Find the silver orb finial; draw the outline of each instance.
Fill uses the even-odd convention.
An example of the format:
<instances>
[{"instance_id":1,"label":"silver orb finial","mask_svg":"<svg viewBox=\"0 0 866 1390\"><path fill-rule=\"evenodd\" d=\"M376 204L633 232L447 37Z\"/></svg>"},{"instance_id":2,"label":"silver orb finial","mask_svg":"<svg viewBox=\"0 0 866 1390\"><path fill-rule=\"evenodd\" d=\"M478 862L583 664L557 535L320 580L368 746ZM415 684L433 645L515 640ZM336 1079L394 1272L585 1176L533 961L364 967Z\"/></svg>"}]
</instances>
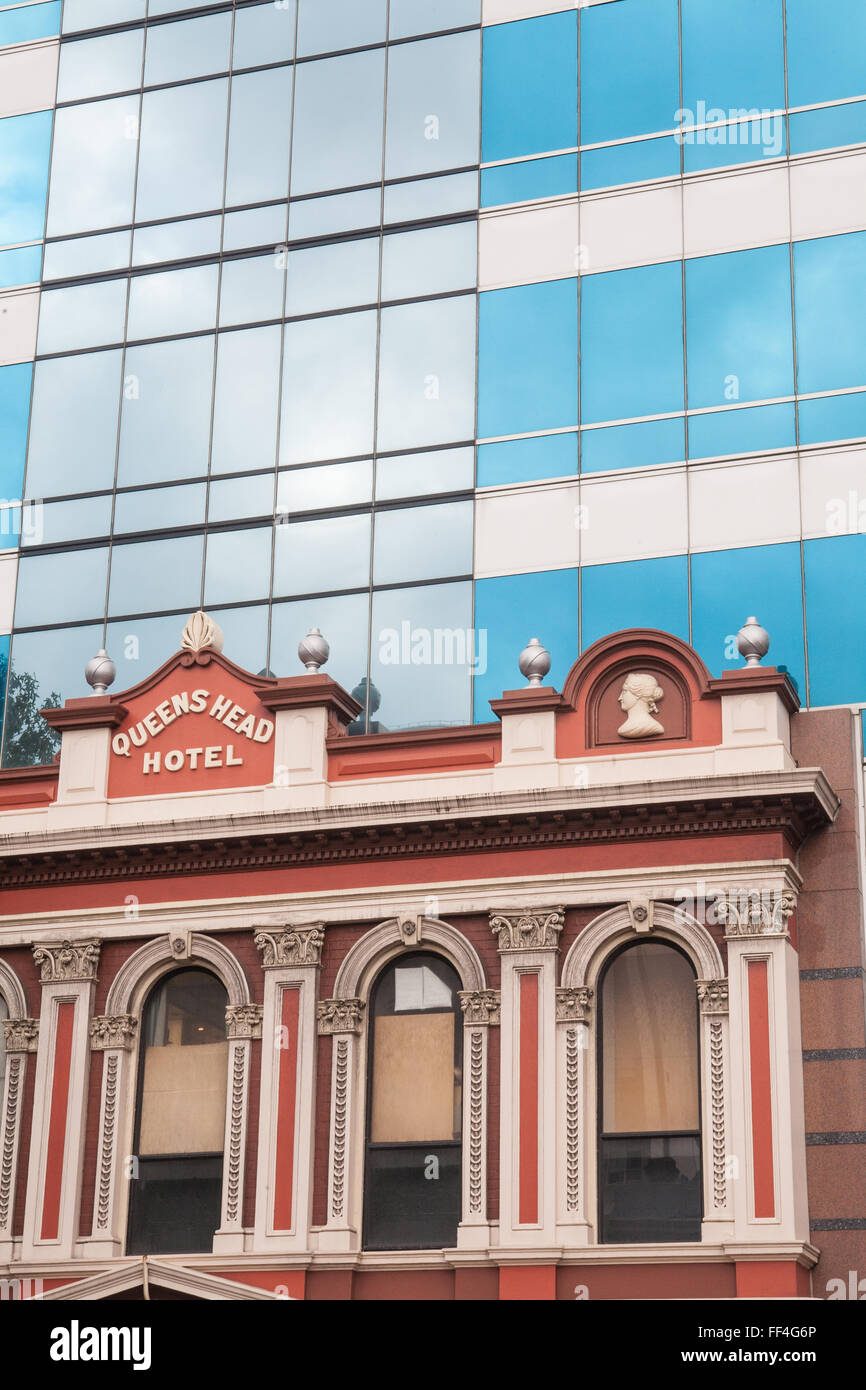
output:
<instances>
[{"instance_id":1,"label":"silver orb finial","mask_svg":"<svg viewBox=\"0 0 866 1390\"><path fill-rule=\"evenodd\" d=\"M521 674L527 678L529 687L537 687L541 685L551 666L551 658L549 653L541 644L535 636L530 641L519 657L518 663Z\"/></svg>"},{"instance_id":2,"label":"silver orb finial","mask_svg":"<svg viewBox=\"0 0 866 1390\"><path fill-rule=\"evenodd\" d=\"M92 687L94 695L104 695L116 678L116 667L103 647L87 664L85 668L85 678L88 684Z\"/></svg>"},{"instance_id":3,"label":"silver orb finial","mask_svg":"<svg viewBox=\"0 0 866 1390\"><path fill-rule=\"evenodd\" d=\"M756 617L750 615L737 635L737 646L740 653L746 660L747 667L757 667L769 649L770 639L768 632L759 624Z\"/></svg>"},{"instance_id":4,"label":"silver orb finial","mask_svg":"<svg viewBox=\"0 0 866 1390\"><path fill-rule=\"evenodd\" d=\"M316 673L328 661L330 650L329 644L317 627L312 627L308 633L300 642L298 648L298 657L308 673Z\"/></svg>"}]
</instances>

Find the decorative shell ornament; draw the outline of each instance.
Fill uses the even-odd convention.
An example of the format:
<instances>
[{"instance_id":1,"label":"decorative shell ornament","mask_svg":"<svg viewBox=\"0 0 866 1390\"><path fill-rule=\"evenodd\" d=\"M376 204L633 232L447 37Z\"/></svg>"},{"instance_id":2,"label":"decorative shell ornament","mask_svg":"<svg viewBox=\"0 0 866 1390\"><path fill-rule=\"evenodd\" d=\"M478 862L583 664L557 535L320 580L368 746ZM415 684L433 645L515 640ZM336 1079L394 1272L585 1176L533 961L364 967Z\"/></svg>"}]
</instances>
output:
<instances>
[{"instance_id":1,"label":"decorative shell ornament","mask_svg":"<svg viewBox=\"0 0 866 1390\"><path fill-rule=\"evenodd\" d=\"M116 669L115 665L103 647L87 664L85 668L85 679L92 688L95 696L105 694L109 686L114 682L116 675Z\"/></svg>"},{"instance_id":2,"label":"decorative shell ornament","mask_svg":"<svg viewBox=\"0 0 866 1390\"><path fill-rule=\"evenodd\" d=\"M549 653L541 644L538 639L534 636L520 655L518 661L520 672L527 678L529 687L540 687L551 666L551 658Z\"/></svg>"},{"instance_id":3,"label":"decorative shell ornament","mask_svg":"<svg viewBox=\"0 0 866 1390\"><path fill-rule=\"evenodd\" d=\"M224 638L222 631L209 615L200 610L190 617L183 631L181 642L181 648L196 653L208 648L221 652L223 648Z\"/></svg>"},{"instance_id":4,"label":"decorative shell ornament","mask_svg":"<svg viewBox=\"0 0 866 1390\"><path fill-rule=\"evenodd\" d=\"M761 660L766 654L770 645L770 638L768 633L758 622L757 617L749 616L737 635L737 646L740 653L746 660L747 667L756 667L760 665Z\"/></svg>"},{"instance_id":5,"label":"decorative shell ornament","mask_svg":"<svg viewBox=\"0 0 866 1390\"><path fill-rule=\"evenodd\" d=\"M298 656L308 673L316 673L327 662L330 650L329 644L317 627L312 627L298 645Z\"/></svg>"}]
</instances>

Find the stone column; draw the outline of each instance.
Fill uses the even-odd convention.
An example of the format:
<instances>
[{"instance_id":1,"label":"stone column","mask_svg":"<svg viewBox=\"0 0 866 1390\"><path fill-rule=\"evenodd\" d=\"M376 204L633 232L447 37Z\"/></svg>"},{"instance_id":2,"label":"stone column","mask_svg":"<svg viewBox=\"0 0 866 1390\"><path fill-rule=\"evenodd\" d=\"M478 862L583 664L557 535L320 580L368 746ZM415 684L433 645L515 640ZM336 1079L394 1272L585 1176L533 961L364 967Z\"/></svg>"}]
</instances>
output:
<instances>
[{"instance_id":1,"label":"stone column","mask_svg":"<svg viewBox=\"0 0 866 1390\"><path fill-rule=\"evenodd\" d=\"M214 1234L213 1253L231 1253L244 1251L243 1211L246 1144L248 1124L249 1080L253 1042L262 1038L263 1006L255 1004L227 1005L226 1012L226 1026L229 1046L223 1180L220 1227Z\"/></svg>"},{"instance_id":2,"label":"stone column","mask_svg":"<svg viewBox=\"0 0 866 1390\"><path fill-rule=\"evenodd\" d=\"M124 1239L121 1223L126 1207L124 1185L136 1176L128 1169L128 1157L118 1152L118 1140L125 1131L127 1108L134 1103L135 1092L133 1058L138 1022L134 1015L124 1014L95 1016L90 1023L90 1050L104 1054L100 1105L99 1144L91 1237L86 1243L87 1257L109 1258L122 1254Z\"/></svg>"},{"instance_id":3,"label":"stone column","mask_svg":"<svg viewBox=\"0 0 866 1390\"><path fill-rule=\"evenodd\" d=\"M587 1060L589 1053L590 1010L594 991L586 986L556 989L557 1075L557 1217L559 1241L566 1246L584 1246L590 1243L590 1233L594 1223L587 1211L587 1163L595 1149L595 1136L587 1136L586 1129Z\"/></svg>"},{"instance_id":4,"label":"stone column","mask_svg":"<svg viewBox=\"0 0 866 1390\"><path fill-rule=\"evenodd\" d=\"M354 1151L357 1129L355 1122L356 1109L364 1107L359 1092L359 1058L363 1017L366 1005L359 997L322 1000L318 1005L317 1027L319 1035L332 1037L331 1095L328 1174L328 1198L326 1226L319 1234L319 1250L332 1252L353 1251L360 1249L360 1233L353 1221L354 1213L360 1210L361 1192L356 1190L363 1165L362 1156Z\"/></svg>"},{"instance_id":5,"label":"stone column","mask_svg":"<svg viewBox=\"0 0 866 1390\"><path fill-rule=\"evenodd\" d=\"M488 1036L490 1026L499 1026L501 1017L501 994L498 990L485 989L459 992L464 1018L462 1170L462 1218L458 1228L457 1249L486 1249L491 1241L487 1208L488 1076Z\"/></svg>"},{"instance_id":6,"label":"stone column","mask_svg":"<svg viewBox=\"0 0 866 1390\"><path fill-rule=\"evenodd\" d=\"M37 1051L39 1028L39 1019L19 1018L4 1020L6 1063L4 1083L0 1097L0 1263L11 1261L13 1252L13 1225L18 1155L21 1121L21 1111L28 1053Z\"/></svg>"}]
</instances>

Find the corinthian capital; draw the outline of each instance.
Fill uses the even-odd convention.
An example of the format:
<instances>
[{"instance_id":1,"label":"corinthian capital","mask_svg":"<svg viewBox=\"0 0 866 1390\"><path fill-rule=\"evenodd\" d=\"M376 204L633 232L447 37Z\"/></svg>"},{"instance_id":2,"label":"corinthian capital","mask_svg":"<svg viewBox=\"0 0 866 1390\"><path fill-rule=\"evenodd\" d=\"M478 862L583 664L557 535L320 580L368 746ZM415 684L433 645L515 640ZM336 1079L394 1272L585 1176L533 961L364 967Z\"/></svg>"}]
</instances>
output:
<instances>
[{"instance_id":1,"label":"corinthian capital","mask_svg":"<svg viewBox=\"0 0 866 1390\"><path fill-rule=\"evenodd\" d=\"M579 987L562 987L556 989L556 1022L576 1022L587 1023L589 1019L589 1012L594 991L591 987L583 986Z\"/></svg>"},{"instance_id":2,"label":"corinthian capital","mask_svg":"<svg viewBox=\"0 0 866 1390\"><path fill-rule=\"evenodd\" d=\"M95 982L101 944L97 940L77 941L65 940L59 943L33 946L34 961L40 968L41 983L64 982Z\"/></svg>"},{"instance_id":3,"label":"corinthian capital","mask_svg":"<svg viewBox=\"0 0 866 1390\"><path fill-rule=\"evenodd\" d=\"M715 980L697 980L697 989L701 1013L706 1014L726 1014L729 1010L729 983L727 978Z\"/></svg>"},{"instance_id":4,"label":"corinthian capital","mask_svg":"<svg viewBox=\"0 0 866 1390\"><path fill-rule=\"evenodd\" d=\"M5 1049L7 1054L38 1051L39 1020L31 1018L4 1019L3 1025L5 1037Z\"/></svg>"},{"instance_id":5,"label":"corinthian capital","mask_svg":"<svg viewBox=\"0 0 866 1390\"><path fill-rule=\"evenodd\" d=\"M256 931L254 941L262 956L262 967L266 969L287 966L305 965L320 966L322 946L324 941L324 927L320 924L304 927L288 927L281 929Z\"/></svg>"},{"instance_id":6,"label":"corinthian capital","mask_svg":"<svg viewBox=\"0 0 866 1390\"><path fill-rule=\"evenodd\" d=\"M227 1039L232 1040L261 1038L262 1034L263 1006L251 1003L239 1005L229 1005L226 1009L226 1017Z\"/></svg>"},{"instance_id":7,"label":"corinthian capital","mask_svg":"<svg viewBox=\"0 0 866 1390\"><path fill-rule=\"evenodd\" d=\"M365 1003L359 998L339 998L320 1001L317 1006L317 1030L320 1035L330 1035L344 1033L355 1034L360 1033Z\"/></svg>"},{"instance_id":8,"label":"corinthian capital","mask_svg":"<svg viewBox=\"0 0 866 1390\"><path fill-rule=\"evenodd\" d=\"M742 890L730 890L719 896L715 910L718 920L725 925L726 938L764 936L788 936L787 923L796 906L796 895L790 890Z\"/></svg>"},{"instance_id":9,"label":"corinthian capital","mask_svg":"<svg viewBox=\"0 0 866 1390\"><path fill-rule=\"evenodd\" d=\"M128 1014L95 1016L90 1023L91 1050L98 1051L131 1050L134 1044L138 1021L135 1016Z\"/></svg>"},{"instance_id":10,"label":"corinthian capital","mask_svg":"<svg viewBox=\"0 0 866 1390\"><path fill-rule=\"evenodd\" d=\"M564 907L558 907L553 909L533 910L515 913L490 913L490 930L496 935L500 952L517 951L558 950L558 939L564 925Z\"/></svg>"},{"instance_id":11,"label":"corinthian capital","mask_svg":"<svg viewBox=\"0 0 866 1390\"><path fill-rule=\"evenodd\" d=\"M458 991L466 1025L500 1025L501 995L499 990L486 989L473 991Z\"/></svg>"}]
</instances>

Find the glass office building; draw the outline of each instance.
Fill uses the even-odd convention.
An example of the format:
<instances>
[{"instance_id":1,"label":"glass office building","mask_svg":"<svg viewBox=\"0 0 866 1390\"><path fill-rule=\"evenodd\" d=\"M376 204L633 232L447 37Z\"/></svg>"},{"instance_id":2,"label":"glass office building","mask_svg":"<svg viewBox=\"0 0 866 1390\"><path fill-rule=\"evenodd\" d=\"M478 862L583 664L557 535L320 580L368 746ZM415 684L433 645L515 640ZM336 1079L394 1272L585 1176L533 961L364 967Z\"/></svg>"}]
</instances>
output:
<instances>
[{"instance_id":1,"label":"glass office building","mask_svg":"<svg viewBox=\"0 0 866 1390\"><path fill-rule=\"evenodd\" d=\"M866 9L859 0L660 0L269 0L207 4L168 0L42 0L0 7L0 630L5 767L51 756L33 713L42 704L86 693L83 665L104 644L118 665L117 690L134 684L176 648L180 617L203 604L225 630L227 652L254 671L298 673L297 641L315 624L331 642L330 673L350 690L370 691L366 728L392 730L490 719L488 700L518 682L516 655L534 634L551 650L555 684L593 640L616 629L655 626L693 643L715 676L740 661L732 635L753 611L772 634L770 660L789 671L805 704L866 704L866 620L859 598L866 553Z\"/></svg>"}]
</instances>

